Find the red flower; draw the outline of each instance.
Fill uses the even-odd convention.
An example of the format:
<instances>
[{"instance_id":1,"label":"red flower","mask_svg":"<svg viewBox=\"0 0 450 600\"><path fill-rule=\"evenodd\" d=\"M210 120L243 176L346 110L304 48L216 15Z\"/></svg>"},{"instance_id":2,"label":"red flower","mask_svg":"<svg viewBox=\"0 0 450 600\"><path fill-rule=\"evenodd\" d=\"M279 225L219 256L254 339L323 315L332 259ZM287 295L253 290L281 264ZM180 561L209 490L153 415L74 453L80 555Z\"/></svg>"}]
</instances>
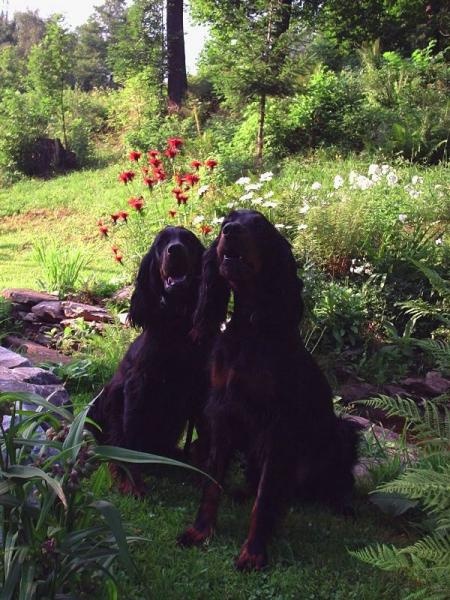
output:
<instances>
[{"instance_id":1,"label":"red flower","mask_svg":"<svg viewBox=\"0 0 450 600\"><path fill-rule=\"evenodd\" d=\"M114 213L116 214L111 214L111 218L114 224L116 224L117 220L120 218L120 214L118 213Z\"/></svg>"},{"instance_id":2,"label":"red flower","mask_svg":"<svg viewBox=\"0 0 450 600\"><path fill-rule=\"evenodd\" d=\"M118 214L119 218L126 222L128 217L128 215L129 213L123 210L119 210L117 214Z\"/></svg>"},{"instance_id":3,"label":"red flower","mask_svg":"<svg viewBox=\"0 0 450 600\"><path fill-rule=\"evenodd\" d=\"M183 144L183 140L180 138L176 137L172 137L167 140L168 147L170 147L178 150Z\"/></svg>"},{"instance_id":4,"label":"red flower","mask_svg":"<svg viewBox=\"0 0 450 600\"><path fill-rule=\"evenodd\" d=\"M149 158L149 164L151 164L154 168L158 168L161 166L162 162L159 158L155 157L151 157L153 158Z\"/></svg>"},{"instance_id":5,"label":"red flower","mask_svg":"<svg viewBox=\"0 0 450 600\"><path fill-rule=\"evenodd\" d=\"M121 264L122 264L123 260L123 256L119 253L115 253L114 257L115 261Z\"/></svg>"},{"instance_id":6,"label":"red flower","mask_svg":"<svg viewBox=\"0 0 450 600\"><path fill-rule=\"evenodd\" d=\"M125 171L119 174L119 180L126 184L133 180L135 176L135 173L132 171Z\"/></svg>"},{"instance_id":7,"label":"red flower","mask_svg":"<svg viewBox=\"0 0 450 600\"><path fill-rule=\"evenodd\" d=\"M105 225L99 225L99 231L102 236L107 237L108 237L108 232L109 230L107 226Z\"/></svg>"},{"instance_id":8,"label":"red flower","mask_svg":"<svg viewBox=\"0 0 450 600\"><path fill-rule=\"evenodd\" d=\"M156 180L149 177L144 177L142 182L150 188L154 187L153 186L156 182Z\"/></svg>"},{"instance_id":9,"label":"red flower","mask_svg":"<svg viewBox=\"0 0 450 600\"><path fill-rule=\"evenodd\" d=\"M208 169L212 170L218 165L218 161L217 161L213 159L209 159L205 161L205 165Z\"/></svg>"},{"instance_id":10,"label":"red flower","mask_svg":"<svg viewBox=\"0 0 450 600\"><path fill-rule=\"evenodd\" d=\"M119 251L118 247L114 245L111 248L112 252L115 254L117 254Z\"/></svg>"},{"instance_id":11,"label":"red flower","mask_svg":"<svg viewBox=\"0 0 450 600\"><path fill-rule=\"evenodd\" d=\"M208 234L212 231L212 227L208 225L204 224L205 225L201 225L200 229L203 235L207 235Z\"/></svg>"},{"instance_id":12,"label":"red flower","mask_svg":"<svg viewBox=\"0 0 450 600\"><path fill-rule=\"evenodd\" d=\"M193 160L192 162L191 160L190 166L198 170L202 164L201 161L197 160Z\"/></svg>"},{"instance_id":13,"label":"red flower","mask_svg":"<svg viewBox=\"0 0 450 600\"><path fill-rule=\"evenodd\" d=\"M166 174L163 169L155 169L153 173L155 179L159 181L163 181L167 178Z\"/></svg>"},{"instance_id":14,"label":"red flower","mask_svg":"<svg viewBox=\"0 0 450 600\"><path fill-rule=\"evenodd\" d=\"M128 200L128 204L137 211L141 212L144 206L144 199L141 197L133 197Z\"/></svg>"},{"instance_id":15,"label":"red flower","mask_svg":"<svg viewBox=\"0 0 450 600\"><path fill-rule=\"evenodd\" d=\"M182 193L176 196L176 197L178 205L184 204L184 205L186 204L188 199L188 195L184 193Z\"/></svg>"},{"instance_id":16,"label":"red flower","mask_svg":"<svg viewBox=\"0 0 450 600\"><path fill-rule=\"evenodd\" d=\"M169 159L173 159L178 153L178 151L176 147L170 146L164 151L165 157L166 155Z\"/></svg>"},{"instance_id":17,"label":"red flower","mask_svg":"<svg viewBox=\"0 0 450 600\"><path fill-rule=\"evenodd\" d=\"M195 185L195 184L199 182L200 178L197 174L193 173L187 173L183 178L185 182L191 186L191 187Z\"/></svg>"},{"instance_id":18,"label":"red flower","mask_svg":"<svg viewBox=\"0 0 450 600\"><path fill-rule=\"evenodd\" d=\"M173 210L169 210L168 213L170 217L175 218L175 217L177 213L177 211Z\"/></svg>"},{"instance_id":19,"label":"red flower","mask_svg":"<svg viewBox=\"0 0 450 600\"><path fill-rule=\"evenodd\" d=\"M137 162L140 158L142 153L138 151L132 151L129 153L129 157L131 161L135 161Z\"/></svg>"},{"instance_id":20,"label":"red flower","mask_svg":"<svg viewBox=\"0 0 450 600\"><path fill-rule=\"evenodd\" d=\"M177 172L174 176L174 178L179 187L180 186L181 186L185 180L185 176L182 175L178 173Z\"/></svg>"},{"instance_id":21,"label":"red flower","mask_svg":"<svg viewBox=\"0 0 450 600\"><path fill-rule=\"evenodd\" d=\"M157 150L151 150L147 152L149 160L151 158L155 158L159 156L159 151Z\"/></svg>"}]
</instances>

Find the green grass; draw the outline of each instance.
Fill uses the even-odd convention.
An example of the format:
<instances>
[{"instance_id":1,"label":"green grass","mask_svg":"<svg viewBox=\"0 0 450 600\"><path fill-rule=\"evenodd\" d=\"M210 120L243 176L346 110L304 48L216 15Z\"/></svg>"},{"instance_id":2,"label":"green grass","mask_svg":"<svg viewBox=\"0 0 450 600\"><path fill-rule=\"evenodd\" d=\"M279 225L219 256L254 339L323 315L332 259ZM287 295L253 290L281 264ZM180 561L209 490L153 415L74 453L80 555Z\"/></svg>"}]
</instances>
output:
<instances>
[{"instance_id":1,"label":"green grass","mask_svg":"<svg viewBox=\"0 0 450 600\"><path fill-rule=\"evenodd\" d=\"M142 502L110 492L110 498L119 508L125 520L132 523L132 531L149 539L135 546L133 552L141 580L136 577L130 579L119 569L118 576L121 592L118 596L130 600L167 598L171 600L197 599L214 600L288 599L359 600L400 599L411 586L390 574L382 573L365 565L349 555L347 549L360 548L371 542L391 541L402 544L408 541L398 525L390 523L362 497L357 504L356 519L332 515L328 510L317 507L296 505L292 507L280 525L269 548L270 566L264 573L239 573L234 569L233 560L246 536L252 504L236 504L227 496L222 502L216 534L205 549L181 549L175 544L176 536L192 521L198 506L200 491L187 474L172 471L167 477L149 477L149 495Z\"/></svg>"}]
</instances>

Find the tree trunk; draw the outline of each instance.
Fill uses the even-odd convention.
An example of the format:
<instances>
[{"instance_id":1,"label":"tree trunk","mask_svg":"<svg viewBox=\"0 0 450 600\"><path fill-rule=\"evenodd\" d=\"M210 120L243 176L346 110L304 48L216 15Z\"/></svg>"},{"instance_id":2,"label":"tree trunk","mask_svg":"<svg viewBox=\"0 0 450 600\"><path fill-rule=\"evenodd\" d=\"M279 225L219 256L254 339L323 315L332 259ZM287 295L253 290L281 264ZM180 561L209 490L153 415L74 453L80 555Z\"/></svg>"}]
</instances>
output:
<instances>
[{"instance_id":1,"label":"tree trunk","mask_svg":"<svg viewBox=\"0 0 450 600\"><path fill-rule=\"evenodd\" d=\"M261 169L263 160L264 138L264 130L266 107L266 94L262 93L260 97L259 117L258 130L257 144L256 165L257 169Z\"/></svg>"},{"instance_id":2,"label":"tree trunk","mask_svg":"<svg viewBox=\"0 0 450 600\"><path fill-rule=\"evenodd\" d=\"M187 91L187 80L185 54L183 19L183 0L167 0L167 17L166 22L167 44L168 93L169 111L177 111L180 107Z\"/></svg>"}]
</instances>

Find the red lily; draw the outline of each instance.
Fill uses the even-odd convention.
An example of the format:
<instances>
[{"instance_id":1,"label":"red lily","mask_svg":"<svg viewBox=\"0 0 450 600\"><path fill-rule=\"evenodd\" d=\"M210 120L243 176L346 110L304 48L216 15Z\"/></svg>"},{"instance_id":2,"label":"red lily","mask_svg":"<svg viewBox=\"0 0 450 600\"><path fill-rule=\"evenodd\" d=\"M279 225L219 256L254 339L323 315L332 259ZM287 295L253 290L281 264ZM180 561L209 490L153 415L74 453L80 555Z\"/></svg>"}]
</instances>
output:
<instances>
[{"instance_id":1,"label":"red lily","mask_svg":"<svg viewBox=\"0 0 450 600\"><path fill-rule=\"evenodd\" d=\"M132 151L129 153L129 157L131 161L133 161L137 162L140 158L142 154L141 152L137 151Z\"/></svg>"},{"instance_id":2,"label":"red lily","mask_svg":"<svg viewBox=\"0 0 450 600\"><path fill-rule=\"evenodd\" d=\"M212 170L218 165L218 161L217 161L214 159L207 159L204 164L208 169Z\"/></svg>"},{"instance_id":3,"label":"red lily","mask_svg":"<svg viewBox=\"0 0 450 600\"><path fill-rule=\"evenodd\" d=\"M137 211L141 212L144 206L144 199L141 197L133 197L128 200L128 204Z\"/></svg>"},{"instance_id":4,"label":"red lily","mask_svg":"<svg viewBox=\"0 0 450 600\"><path fill-rule=\"evenodd\" d=\"M126 184L133 180L135 176L135 172L131 171L125 171L119 174L119 180Z\"/></svg>"}]
</instances>

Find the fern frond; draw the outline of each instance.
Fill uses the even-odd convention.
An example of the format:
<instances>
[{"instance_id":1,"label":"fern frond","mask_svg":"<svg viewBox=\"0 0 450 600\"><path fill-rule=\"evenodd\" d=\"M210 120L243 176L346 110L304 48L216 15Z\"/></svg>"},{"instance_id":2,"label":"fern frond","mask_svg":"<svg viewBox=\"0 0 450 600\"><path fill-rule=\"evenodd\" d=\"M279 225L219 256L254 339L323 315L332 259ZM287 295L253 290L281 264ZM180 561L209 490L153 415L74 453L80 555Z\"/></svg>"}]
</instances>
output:
<instances>
[{"instance_id":1,"label":"fern frond","mask_svg":"<svg viewBox=\"0 0 450 600\"><path fill-rule=\"evenodd\" d=\"M409 468L394 481L381 485L377 490L391 493L402 494L412 499L420 501L425 509L432 512L437 511L445 511L450 508L450 465L448 461L438 469L414 468Z\"/></svg>"},{"instance_id":2,"label":"fern frond","mask_svg":"<svg viewBox=\"0 0 450 600\"><path fill-rule=\"evenodd\" d=\"M377 544L363 548L364 549L348 551L351 555L368 564L379 568L383 570L392 571L403 569L407 569L409 565L408 557L400 552L401 551L391 544L381 544L377 543Z\"/></svg>"},{"instance_id":3,"label":"fern frond","mask_svg":"<svg viewBox=\"0 0 450 600\"><path fill-rule=\"evenodd\" d=\"M450 297L450 282L444 279L434 270L423 264L423 263L412 258L410 260L418 270L422 272L429 281L433 289L439 293L443 298Z\"/></svg>"},{"instance_id":4,"label":"fern frond","mask_svg":"<svg viewBox=\"0 0 450 600\"><path fill-rule=\"evenodd\" d=\"M423 560L428 561L433 564L433 568L446 567L450 566L450 537L446 535L442 535L434 534L421 539L411 546L399 550L400 553L408 555L412 557L417 557Z\"/></svg>"},{"instance_id":5,"label":"fern frond","mask_svg":"<svg viewBox=\"0 0 450 600\"><path fill-rule=\"evenodd\" d=\"M409 398L405 398L398 396L394 396L392 397L381 394L378 396L354 402L363 404L373 408L380 409L389 417L396 416L400 417L413 424L420 423L422 419L420 410L415 401Z\"/></svg>"}]
</instances>

